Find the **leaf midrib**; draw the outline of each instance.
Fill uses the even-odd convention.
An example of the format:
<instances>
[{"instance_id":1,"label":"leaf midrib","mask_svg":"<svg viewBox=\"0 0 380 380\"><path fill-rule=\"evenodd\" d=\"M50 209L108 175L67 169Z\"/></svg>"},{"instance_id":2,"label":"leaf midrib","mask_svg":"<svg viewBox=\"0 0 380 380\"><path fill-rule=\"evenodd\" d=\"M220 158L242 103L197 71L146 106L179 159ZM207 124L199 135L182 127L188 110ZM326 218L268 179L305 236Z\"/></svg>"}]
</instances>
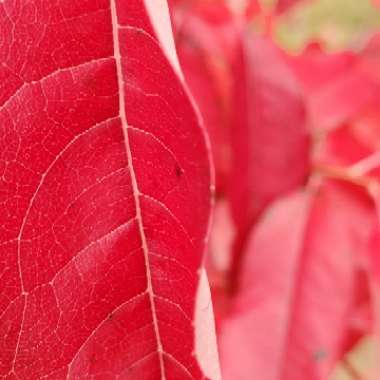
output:
<instances>
[{"instance_id":1,"label":"leaf midrib","mask_svg":"<svg viewBox=\"0 0 380 380\"><path fill-rule=\"evenodd\" d=\"M136 217L143 251L146 270L147 284L147 292L149 297L155 334L160 365L161 380L166 380L165 367L164 368L163 349L159 328L153 289L148 247L147 240L144 229L140 199L140 193L133 164L133 159L130 145L128 129L129 129L125 107L125 102L124 83L120 49L119 32L119 28L116 4L116 0L111 0L111 10L113 37L114 55L116 64L119 96L119 115L121 120L126 150L130 171L132 185L132 189L135 203Z\"/></svg>"}]
</instances>

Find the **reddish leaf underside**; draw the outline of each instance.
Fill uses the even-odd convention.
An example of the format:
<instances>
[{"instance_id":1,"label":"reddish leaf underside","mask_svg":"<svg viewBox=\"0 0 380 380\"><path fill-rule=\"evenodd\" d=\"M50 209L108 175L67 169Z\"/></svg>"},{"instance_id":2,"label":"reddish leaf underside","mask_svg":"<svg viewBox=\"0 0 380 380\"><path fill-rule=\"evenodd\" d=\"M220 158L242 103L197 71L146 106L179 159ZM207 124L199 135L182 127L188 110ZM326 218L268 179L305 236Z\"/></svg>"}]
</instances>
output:
<instances>
[{"instance_id":1,"label":"reddish leaf underside","mask_svg":"<svg viewBox=\"0 0 380 380\"><path fill-rule=\"evenodd\" d=\"M332 54L325 51L316 43L310 44L300 56L291 56L287 58L295 74L302 84L310 115L312 125L316 128L332 129L337 127L351 118L361 111L378 96L378 64L376 60L378 43L374 37L360 54L347 51Z\"/></svg>"},{"instance_id":2,"label":"reddish leaf underside","mask_svg":"<svg viewBox=\"0 0 380 380\"><path fill-rule=\"evenodd\" d=\"M327 53L318 42L311 42L304 50L304 51L297 55L286 55L286 56L297 77L303 86L307 95L313 94L321 88L327 85L341 76L347 75L357 62L357 56L352 52L345 51L333 53Z\"/></svg>"},{"instance_id":3,"label":"reddish leaf underside","mask_svg":"<svg viewBox=\"0 0 380 380\"><path fill-rule=\"evenodd\" d=\"M375 104L358 115L348 123L344 124L339 128L331 132L326 136L315 160L318 164L334 166L342 168L349 168L350 171L360 177L366 177L369 181L369 176L376 178L380 178L380 156L379 152L380 146L380 114L379 109Z\"/></svg>"},{"instance_id":4,"label":"reddish leaf underside","mask_svg":"<svg viewBox=\"0 0 380 380\"><path fill-rule=\"evenodd\" d=\"M293 7L302 3L306 1L304 0L277 0L276 8L276 12L280 14L281 14L289 10Z\"/></svg>"},{"instance_id":5,"label":"reddish leaf underside","mask_svg":"<svg viewBox=\"0 0 380 380\"><path fill-rule=\"evenodd\" d=\"M378 340L380 339L380 211L379 194L376 194L375 200L376 204L376 213L377 219L375 225L375 227L368 245L368 250L370 261L370 265L372 285L371 289L372 291L372 302L373 310L375 318L374 323L374 333ZM377 366L377 371L373 378L375 380L378 374L379 366ZM377 358L379 354L377 351Z\"/></svg>"},{"instance_id":6,"label":"reddish leaf underside","mask_svg":"<svg viewBox=\"0 0 380 380\"><path fill-rule=\"evenodd\" d=\"M173 17L178 23L177 27L178 37L176 43L180 62L186 80L199 108L205 126L209 133L216 171L216 187L218 194L224 190L230 168L230 151L229 136L231 120L231 65L237 33L232 13L216 4L214 13L219 9L221 15L220 20L210 19L207 13L211 6L200 7L195 11L186 13L182 20L178 17ZM178 15L178 11L173 15Z\"/></svg>"},{"instance_id":7,"label":"reddish leaf underside","mask_svg":"<svg viewBox=\"0 0 380 380\"><path fill-rule=\"evenodd\" d=\"M277 202L271 207L253 232L242 268L241 291L237 296L232 314L222 325L220 344L223 378L227 380L250 380L254 378L265 380L321 380L325 379L352 339L349 328L356 301L354 297L358 280L356 267L358 255L363 252L373 222L370 203L346 189L331 183L323 186L316 194L298 193Z\"/></svg>"},{"instance_id":8,"label":"reddish leaf underside","mask_svg":"<svg viewBox=\"0 0 380 380\"><path fill-rule=\"evenodd\" d=\"M249 20L253 17L260 13L262 10L262 6L259 0L247 0L246 3L246 9L245 11L247 19Z\"/></svg>"},{"instance_id":9,"label":"reddish leaf underside","mask_svg":"<svg viewBox=\"0 0 380 380\"><path fill-rule=\"evenodd\" d=\"M232 165L234 169L230 183L230 195L232 215L240 232L240 238L244 238L251 224L271 201L302 185L308 176L310 138L306 122L306 113L299 86L281 53L270 40L256 36L250 33L243 33L241 40L241 53L237 60L234 103L235 114L232 141Z\"/></svg>"},{"instance_id":10,"label":"reddish leaf underside","mask_svg":"<svg viewBox=\"0 0 380 380\"><path fill-rule=\"evenodd\" d=\"M194 304L209 215L210 176L208 154L198 122L184 89L162 49L148 11L142 0L41 1L7 0L0 2L0 284L0 379L138 379L166 380L205 379L194 356Z\"/></svg>"}]
</instances>

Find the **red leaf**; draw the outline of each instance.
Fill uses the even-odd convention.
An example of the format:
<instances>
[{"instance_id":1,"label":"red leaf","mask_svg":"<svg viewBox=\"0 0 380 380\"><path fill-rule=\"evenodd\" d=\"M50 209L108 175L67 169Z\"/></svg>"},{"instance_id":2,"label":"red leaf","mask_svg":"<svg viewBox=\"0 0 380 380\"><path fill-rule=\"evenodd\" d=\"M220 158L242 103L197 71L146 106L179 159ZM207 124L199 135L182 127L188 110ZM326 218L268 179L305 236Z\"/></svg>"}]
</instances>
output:
<instances>
[{"instance_id":1,"label":"red leaf","mask_svg":"<svg viewBox=\"0 0 380 380\"><path fill-rule=\"evenodd\" d=\"M280 14L284 13L288 11L293 7L302 3L305 0L277 0L276 11L276 12Z\"/></svg>"},{"instance_id":2,"label":"red leaf","mask_svg":"<svg viewBox=\"0 0 380 380\"><path fill-rule=\"evenodd\" d=\"M183 11L188 16L194 15L194 13L199 13L200 8L202 10L203 16L206 16L207 21L215 22L224 20L229 17L232 11L239 15L244 15L249 19L257 15L261 10L261 5L259 0L169 0L169 5L174 12Z\"/></svg>"},{"instance_id":3,"label":"red leaf","mask_svg":"<svg viewBox=\"0 0 380 380\"><path fill-rule=\"evenodd\" d=\"M259 0L247 0L246 3L246 8L245 13L248 20L257 15L262 11L261 2L260 4Z\"/></svg>"},{"instance_id":4,"label":"red leaf","mask_svg":"<svg viewBox=\"0 0 380 380\"><path fill-rule=\"evenodd\" d=\"M169 0L170 9L175 18L185 19L181 21L186 21L187 17L191 17L195 15L200 16L207 22L216 24L225 21L230 18L231 14L231 10L227 3L227 1L223 0ZM175 30L178 26L178 20L174 20Z\"/></svg>"},{"instance_id":5,"label":"red leaf","mask_svg":"<svg viewBox=\"0 0 380 380\"><path fill-rule=\"evenodd\" d=\"M348 168L354 176L358 177L371 176L380 178L380 156L379 152L380 146L380 114L377 107L374 106L361 113L349 123L343 125L327 135L315 160L324 165L332 165L342 168Z\"/></svg>"},{"instance_id":6,"label":"red leaf","mask_svg":"<svg viewBox=\"0 0 380 380\"><path fill-rule=\"evenodd\" d=\"M233 170L231 182L231 201L232 213L237 225L241 232L245 233L250 225L271 201L303 184L308 174L309 166L309 135L306 123L305 110L298 85L279 50L269 40L246 33L242 38L241 54L235 69L236 77L236 90L234 98L235 120L232 139L233 159Z\"/></svg>"},{"instance_id":7,"label":"red leaf","mask_svg":"<svg viewBox=\"0 0 380 380\"><path fill-rule=\"evenodd\" d=\"M375 94L375 85L362 73L353 69L353 71L343 76L322 88L315 94L311 100L310 108L313 125L320 128L332 129L338 126L363 109L371 100Z\"/></svg>"},{"instance_id":8,"label":"red leaf","mask_svg":"<svg viewBox=\"0 0 380 380\"><path fill-rule=\"evenodd\" d=\"M379 193L375 194L376 200L376 214L377 218L373 232L370 240L368 249L370 256L371 264L371 269L376 285L380 287L380 208L379 197L378 199ZM377 295L380 296L380 293ZM380 312L380 308L378 311ZM380 319L378 322L380 323ZM380 318L380 313L379 316Z\"/></svg>"},{"instance_id":9,"label":"red leaf","mask_svg":"<svg viewBox=\"0 0 380 380\"><path fill-rule=\"evenodd\" d=\"M253 231L242 268L241 289L235 301L234 311L223 325L220 339L222 366L224 370L224 379L248 380L252 379L271 380L326 380L331 369L347 347L350 337L351 316L356 307L356 288L359 277L357 271L358 255L364 250L373 220L371 203L362 195L334 183L327 183L316 193L297 193L274 204Z\"/></svg>"},{"instance_id":10,"label":"red leaf","mask_svg":"<svg viewBox=\"0 0 380 380\"><path fill-rule=\"evenodd\" d=\"M346 75L353 68L357 61L355 53L345 51L337 53L326 53L323 49L317 42L312 42L307 46L303 52L298 55L288 56L289 62L294 70L297 77L303 85L304 89L307 93L316 91L321 88L327 85L338 77Z\"/></svg>"},{"instance_id":11,"label":"red leaf","mask_svg":"<svg viewBox=\"0 0 380 380\"><path fill-rule=\"evenodd\" d=\"M324 139L319 139L316 159L318 164L343 166L358 165L355 169L357 175L374 174L379 175L373 169L380 165L380 158L375 157L380 145L380 138L379 89L378 60L379 43L378 36L374 36L359 54L347 52L333 54L324 52L317 44L311 44L300 56L289 57L290 63L303 87L311 116L311 124L316 128L334 129L324 134Z\"/></svg>"},{"instance_id":12,"label":"red leaf","mask_svg":"<svg viewBox=\"0 0 380 380\"><path fill-rule=\"evenodd\" d=\"M0 377L4 379L125 379L206 379L194 354L194 318L197 286L209 216L210 175L208 153L201 130L184 88L175 73L176 65L165 1L117 0L43 2L35 0L6 0L0 2L0 22L2 45L0 52L0 126Z\"/></svg>"},{"instance_id":13,"label":"red leaf","mask_svg":"<svg viewBox=\"0 0 380 380\"><path fill-rule=\"evenodd\" d=\"M178 17L174 17L177 23L178 37L176 43L180 61L186 80L200 110L205 126L209 133L216 170L216 184L218 193L223 193L230 169L230 147L229 138L231 119L231 91L232 83L231 62L235 50L236 36L236 27L231 13L225 8L218 6L213 7L204 5L185 15L183 20ZM219 12L220 17L209 18L212 8L215 15Z\"/></svg>"},{"instance_id":14,"label":"red leaf","mask_svg":"<svg viewBox=\"0 0 380 380\"><path fill-rule=\"evenodd\" d=\"M372 283L372 300L374 313L375 317L374 324L374 331L378 346L380 343L380 214L379 193L375 194L377 219L374 230L369 243L368 250L370 257L370 268ZM379 368L377 368L377 372L373 379L376 379L378 372ZM378 357L378 351L377 354Z\"/></svg>"},{"instance_id":15,"label":"red leaf","mask_svg":"<svg viewBox=\"0 0 380 380\"><path fill-rule=\"evenodd\" d=\"M370 48L371 43L361 54L355 54L351 52L328 53L314 43L310 46L299 56L289 57L289 61L297 77L301 81L307 102L313 127L327 129L332 129L338 127L364 109L376 98L378 90L376 63L368 58L373 56L374 47Z\"/></svg>"},{"instance_id":16,"label":"red leaf","mask_svg":"<svg viewBox=\"0 0 380 380\"><path fill-rule=\"evenodd\" d=\"M378 69L380 62L380 33L374 33L369 40L365 46L360 53L360 58L359 65L361 70L366 73L374 80L380 85L380 74Z\"/></svg>"}]
</instances>

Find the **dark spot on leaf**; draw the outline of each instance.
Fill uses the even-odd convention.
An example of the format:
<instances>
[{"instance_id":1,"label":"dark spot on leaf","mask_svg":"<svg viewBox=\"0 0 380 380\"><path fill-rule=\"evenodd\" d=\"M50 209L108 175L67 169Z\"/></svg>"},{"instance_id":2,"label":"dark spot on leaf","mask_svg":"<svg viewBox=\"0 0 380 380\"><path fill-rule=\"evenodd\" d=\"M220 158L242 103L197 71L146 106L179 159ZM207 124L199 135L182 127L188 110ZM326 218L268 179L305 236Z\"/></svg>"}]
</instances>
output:
<instances>
[{"instance_id":1,"label":"dark spot on leaf","mask_svg":"<svg viewBox=\"0 0 380 380\"><path fill-rule=\"evenodd\" d=\"M184 171L179 165L176 165L175 169L175 173L177 177L178 178L179 178L183 175Z\"/></svg>"}]
</instances>

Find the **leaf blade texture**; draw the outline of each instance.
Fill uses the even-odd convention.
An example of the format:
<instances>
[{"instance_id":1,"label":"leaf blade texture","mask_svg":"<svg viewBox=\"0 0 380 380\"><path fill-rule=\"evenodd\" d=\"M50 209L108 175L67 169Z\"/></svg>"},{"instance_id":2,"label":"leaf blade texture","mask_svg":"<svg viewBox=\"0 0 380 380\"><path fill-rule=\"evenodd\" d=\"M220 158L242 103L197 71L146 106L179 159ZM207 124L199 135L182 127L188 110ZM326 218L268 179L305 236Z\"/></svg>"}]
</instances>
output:
<instances>
[{"instance_id":1,"label":"leaf blade texture","mask_svg":"<svg viewBox=\"0 0 380 380\"><path fill-rule=\"evenodd\" d=\"M155 24L147 1L104 0L77 2L62 0L56 2L8 0L0 3L0 26L5 43L0 53L1 69L0 103L1 185L0 251L5 259L1 262L0 340L5 342L0 354L0 375L6 379L72 379L96 377L130 379L140 376L145 379L205 379L194 355L194 308L205 238L208 230L210 178L209 153L195 113Z\"/></svg>"}]
</instances>

